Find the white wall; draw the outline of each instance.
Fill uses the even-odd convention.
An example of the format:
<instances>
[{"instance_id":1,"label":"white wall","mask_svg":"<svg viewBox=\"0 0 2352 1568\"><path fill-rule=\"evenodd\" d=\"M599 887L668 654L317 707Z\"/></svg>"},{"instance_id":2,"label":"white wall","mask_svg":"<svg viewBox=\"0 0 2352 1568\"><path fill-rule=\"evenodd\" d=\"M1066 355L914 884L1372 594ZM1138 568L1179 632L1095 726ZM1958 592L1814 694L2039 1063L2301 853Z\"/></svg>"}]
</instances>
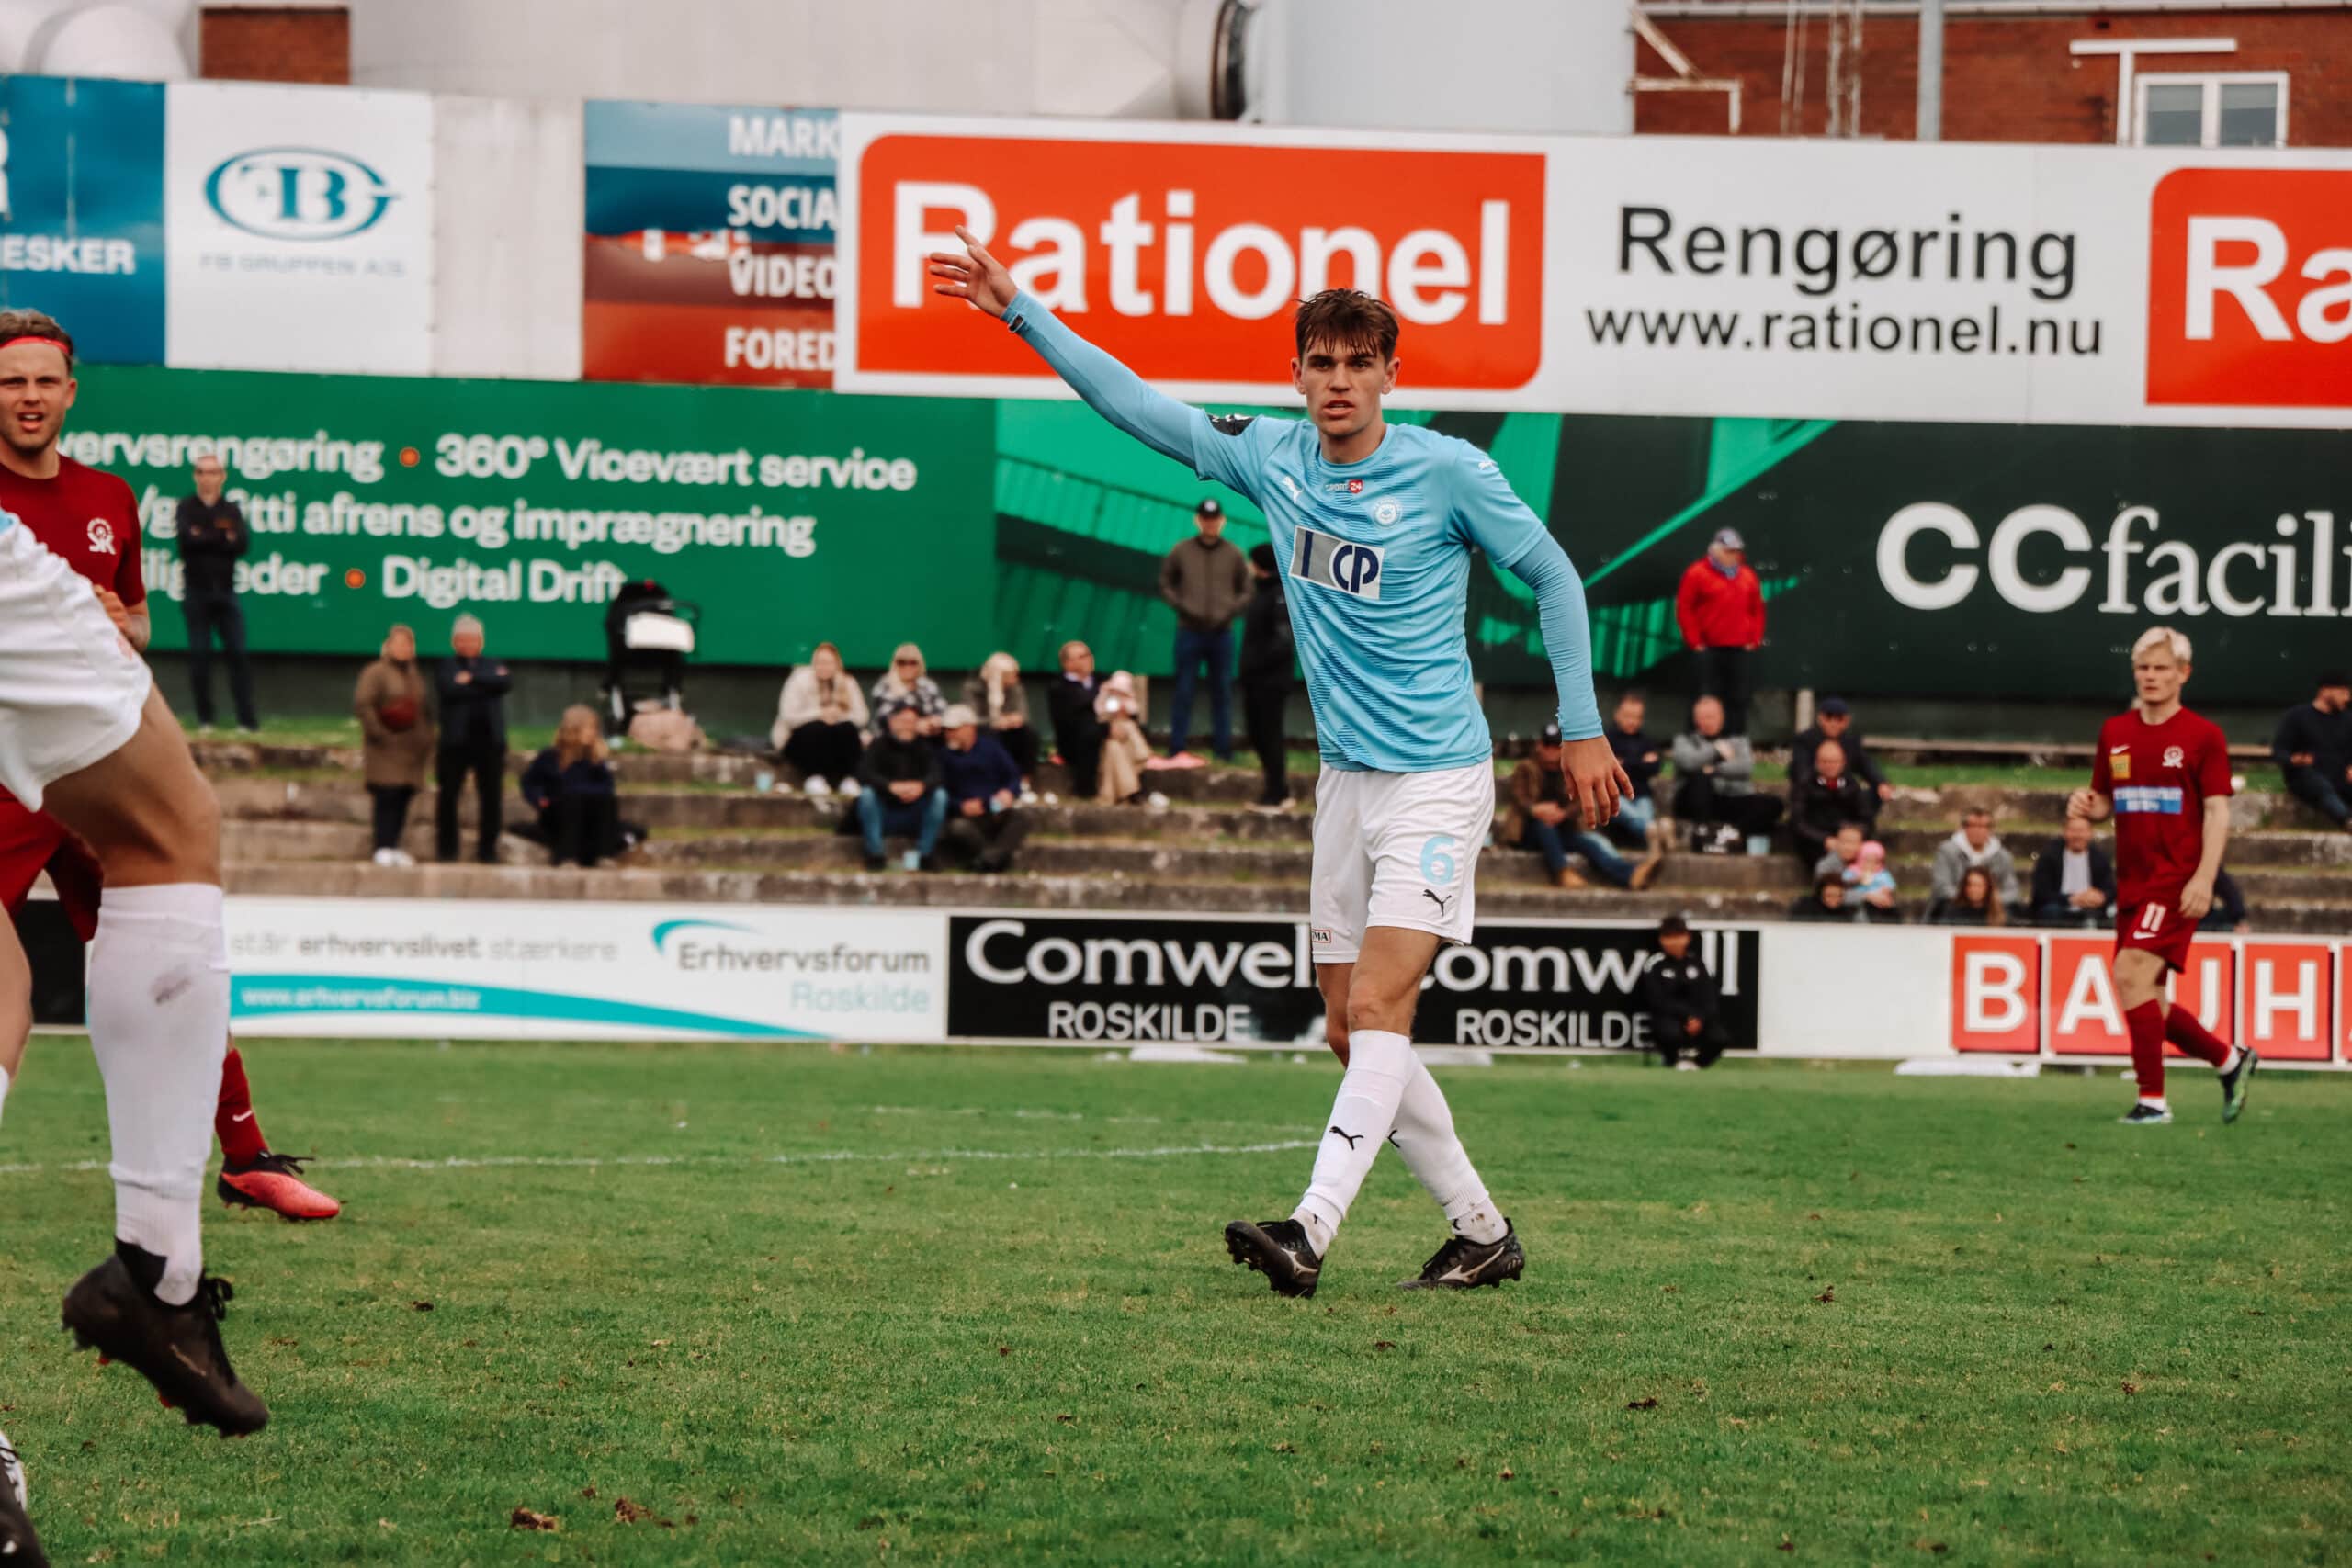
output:
<instances>
[{"instance_id":1,"label":"white wall","mask_svg":"<svg viewBox=\"0 0 2352 1568\"><path fill-rule=\"evenodd\" d=\"M1269 0L1259 31L1265 51L1263 118L1271 123L1354 128L1631 134L1634 41L1624 6L1603 0L1486 0L1439 6L1427 0Z\"/></svg>"},{"instance_id":2,"label":"white wall","mask_svg":"<svg viewBox=\"0 0 2352 1568\"><path fill-rule=\"evenodd\" d=\"M582 362L583 156L581 106L575 101L541 102L447 96L436 99L435 163L441 215L435 249L439 288L434 334L434 372L438 375L577 379Z\"/></svg>"},{"instance_id":3,"label":"white wall","mask_svg":"<svg viewBox=\"0 0 2352 1568\"><path fill-rule=\"evenodd\" d=\"M529 98L628 98L671 101L910 108L975 113L1177 118L1173 60L1184 11L1214 0L1001 0L976 5L931 0L673 0L650 9L635 0L351 0L354 84Z\"/></svg>"}]
</instances>

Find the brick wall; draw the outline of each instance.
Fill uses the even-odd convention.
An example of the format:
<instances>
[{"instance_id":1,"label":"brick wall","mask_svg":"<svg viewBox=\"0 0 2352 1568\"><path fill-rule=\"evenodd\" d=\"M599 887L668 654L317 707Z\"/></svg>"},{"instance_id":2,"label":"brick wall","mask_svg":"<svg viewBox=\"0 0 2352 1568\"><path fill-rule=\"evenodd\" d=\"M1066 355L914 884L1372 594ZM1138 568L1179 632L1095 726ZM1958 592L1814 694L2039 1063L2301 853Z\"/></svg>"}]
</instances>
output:
<instances>
[{"instance_id":1,"label":"brick wall","mask_svg":"<svg viewBox=\"0 0 2352 1568\"><path fill-rule=\"evenodd\" d=\"M338 6L267 7L207 6L200 14L200 73L205 78L332 85L350 84L350 20L347 7Z\"/></svg>"},{"instance_id":2,"label":"brick wall","mask_svg":"<svg viewBox=\"0 0 2352 1568\"><path fill-rule=\"evenodd\" d=\"M2060 17L1947 16L1943 132L1946 140L2112 144L2117 134L2119 62L2114 57L2071 57L2072 41L2195 37L2234 38L2239 47L2231 54L2143 57L2136 68L2144 73L2287 71L2289 143L2294 146L2352 146L2352 10L2257 12L2237 10L2098 15L2086 7L2083 15ZM1656 26L1703 77L1738 78L1744 85L1742 134L1781 134L1782 68L1788 27L1781 17L1657 17ZM1864 25L1860 117L1863 135L1908 140L1916 126L1917 17L1872 15ZM1636 96L1635 130L1647 134L1723 134L1727 127L1724 94L1645 93ZM1826 21L1808 18L1800 134L1823 135L1827 117ZM1673 73L1645 43L1637 44L1637 71L1646 77Z\"/></svg>"}]
</instances>

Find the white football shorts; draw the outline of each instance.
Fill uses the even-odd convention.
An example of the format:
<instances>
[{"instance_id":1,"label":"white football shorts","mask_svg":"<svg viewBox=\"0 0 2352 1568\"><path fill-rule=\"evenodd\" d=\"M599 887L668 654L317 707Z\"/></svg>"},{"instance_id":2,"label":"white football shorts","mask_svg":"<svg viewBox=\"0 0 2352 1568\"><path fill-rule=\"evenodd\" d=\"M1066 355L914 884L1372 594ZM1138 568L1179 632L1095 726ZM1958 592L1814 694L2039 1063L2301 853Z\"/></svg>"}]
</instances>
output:
<instances>
[{"instance_id":1,"label":"white football shorts","mask_svg":"<svg viewBox=\"0 0 2352 1568\"><path fill-rule=\"evenodd\" d=\"M1424 773L1321 770L1317 785L1310 909L1311 948L1317 963L1351 963L1357 959L1367 926L1392 926L1429 931L1449 943L1469 941L1475 919L1474 865L1495 821L1495 777L1491 763Z\"/></svg>"},{"instance_id":2,"label":"white football shorts","mask_svg":"<svg viewBox=\"0 0 2352 1568\"><path fill-rule=\"evenodd\" d=\"M137 730L152 682L151 672L99 605L91 583L40 544L13 514L0 511L0 784L30 808L40 809L48 784L103 760L127 743Z\"/></svg>"}]
</instances>

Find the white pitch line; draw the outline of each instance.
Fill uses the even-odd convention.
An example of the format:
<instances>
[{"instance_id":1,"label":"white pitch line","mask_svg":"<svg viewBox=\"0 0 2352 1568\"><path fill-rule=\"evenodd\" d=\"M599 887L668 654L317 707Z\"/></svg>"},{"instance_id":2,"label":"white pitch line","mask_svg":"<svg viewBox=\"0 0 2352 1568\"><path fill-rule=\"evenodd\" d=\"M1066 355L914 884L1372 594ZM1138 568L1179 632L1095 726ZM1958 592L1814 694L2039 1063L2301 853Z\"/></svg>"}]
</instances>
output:
<instances>
[{"instance_id":1,"label":"white pitch line","mask_svg":"<svg viewBox=\"0 0 2352 1568\"><path fill-rule=\"evenodd\" d=\"M425 1170L543 1168L657 1168L718 1165L805 1165L858 1163L1016 1162L1080 1159L1148 1160L1204 1156L1238 1156L1304 1150L1319 1146L1316 1140L1293 1140L1241 1145L1200 1145L1132 1148L1036 1150L944 1149L877 1153L844 1150L736 1156L496 1156L427 1158L382 1156L323 1158L304 1163L323 1169L387 1168ZM0 1176L106 1171L107 1161L87 1160L53 1165L25 1163L0 1165Z\"/></svg>"}]
</instances>

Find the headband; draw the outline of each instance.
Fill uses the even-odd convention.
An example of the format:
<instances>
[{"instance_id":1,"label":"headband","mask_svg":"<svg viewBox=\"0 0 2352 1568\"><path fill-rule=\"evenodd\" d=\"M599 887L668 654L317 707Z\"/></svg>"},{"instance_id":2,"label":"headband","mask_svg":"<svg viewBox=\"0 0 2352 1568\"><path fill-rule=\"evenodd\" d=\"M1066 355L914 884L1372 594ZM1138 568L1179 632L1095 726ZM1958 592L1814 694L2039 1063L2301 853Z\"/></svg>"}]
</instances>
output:
<instances>
[{"instance_id":1,"label":"headband","mask_svg":"<svg viewBox=\"0 0 2352 1568\"><path fill-rule=\"evenodd\" d=\"M18 343L33 343L44 344L58 349L71 365L74 352L66 343L57 338L41 334L27 333L15 335L0 341L0 348L6 348Z\"/></svg>"}]
</instances>

